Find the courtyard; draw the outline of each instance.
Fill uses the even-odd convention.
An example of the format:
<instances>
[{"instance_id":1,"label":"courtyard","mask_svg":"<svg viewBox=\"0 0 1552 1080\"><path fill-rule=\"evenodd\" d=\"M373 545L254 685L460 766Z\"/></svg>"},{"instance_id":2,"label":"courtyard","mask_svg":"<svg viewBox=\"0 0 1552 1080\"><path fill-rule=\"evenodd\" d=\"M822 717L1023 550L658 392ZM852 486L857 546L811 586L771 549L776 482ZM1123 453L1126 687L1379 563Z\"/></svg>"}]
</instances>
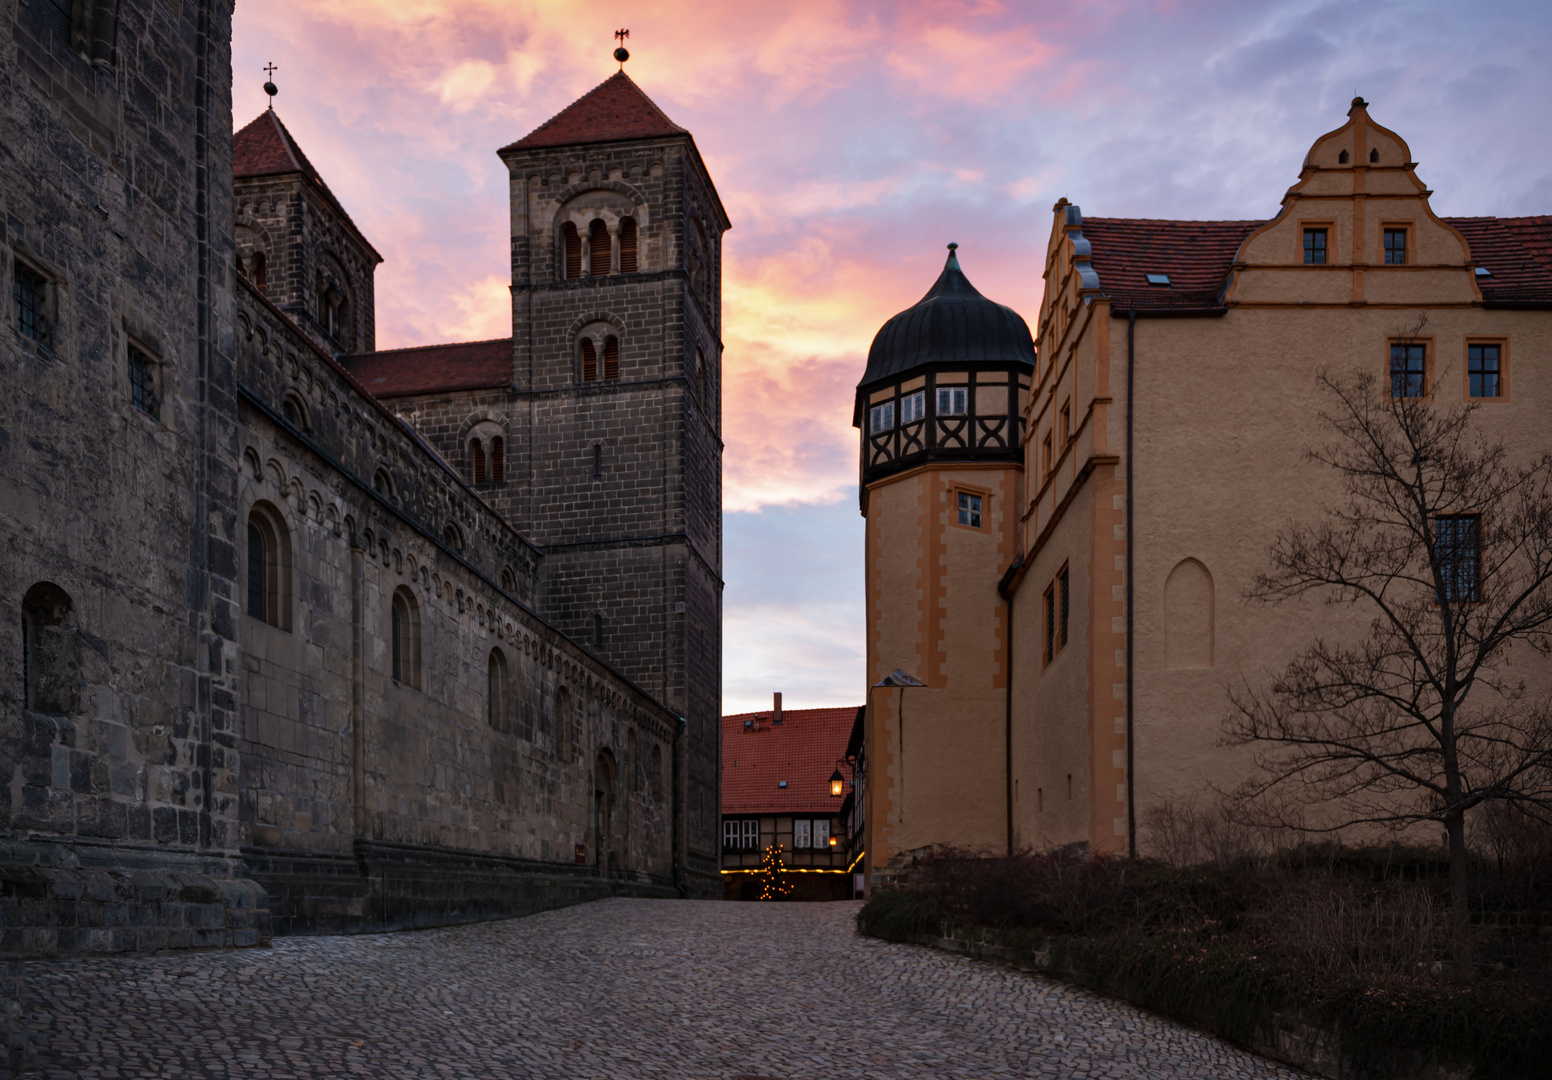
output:
<instances>
[{"instance_id":1,"label":"courtyard","mask_svg":"<svg viewBox=\"0 0 1552 1080\"><path fill-rule=\"evenodd\" d=\"M930 1077L1209 1078L1295 1077L1301 1075L1208 1036L1067 985L931 950L861 938L851 928L858 904L750 904L616 899L510 920L411 933L278 939L272 948L26 964L29 1034L39 1077L446 1078L781 1078L787 1080Z\"/></svg>"}]
</instances>

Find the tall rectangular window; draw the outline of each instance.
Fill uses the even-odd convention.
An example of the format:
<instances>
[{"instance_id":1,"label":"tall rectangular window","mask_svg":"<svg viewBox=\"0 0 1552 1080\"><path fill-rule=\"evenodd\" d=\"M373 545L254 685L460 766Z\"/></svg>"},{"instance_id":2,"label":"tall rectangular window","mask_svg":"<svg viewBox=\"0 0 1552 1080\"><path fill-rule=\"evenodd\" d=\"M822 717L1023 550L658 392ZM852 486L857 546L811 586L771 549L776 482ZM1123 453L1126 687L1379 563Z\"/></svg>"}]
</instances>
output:
<instances>
[{"instance_id":1,"label":"tall rectangular window","mask_svg":"<svg viewBox=\"0 0 1552 1080\"><path fill-rule=\"evenodd\" d=\"M982 523L982 496L961 491L958 495L958 524L980 529Z\"/></svg>"},{"instance_id":2,"label":"tall rectangular window","mask_svg":"<svg viewBox=\"0 0 1552 1080\"><path fill-rule=\"evenodd\" d=\"M723 820L723 849L738 849L740 840L740 822L736 820Z\"/></svg>"},{"instance_id":3,"label":"tall rectangular window","mask_svg":"<svg viewBox=\"0 0 1552 1080\"><path fill-rule=\"evenodd\" d=\"M1435 518L1435 546L1440 575L1440 602L1474 603L1480 600L1481 546L1481 521L1478 515L1454 515Z\"/></svg>"},{"instance_id":4,"label":"tall rectangular window","mask_svg":"<svg viewBox=\"0 0 1552 1080\"><path fill-rule=\"evenodd\" d=\"M1049 474L1054 465L1052 446L1052 437L1048 434L1044 439L1042 445L1042 474Z\"/></svg>"},{"instance_id":5,"label":"tall rectangular window","mask_svg":"<svg viewBox=\"0 0 1552 1080\"><path fill-rule=\"evenodd\" d=\"M1495 398L1501 396L1501 346L1497 344L1470 344L1468 348L1469 397L1474 398Z\"/></svg>"},{"instance_id":6,"label":"tall rectangular window","mask_svg":"<svg viewBox=\"0 0 1552 1080\"><path fill-rule=\"evenodd\" d=\"M50 339L47 312L47 297L48 281L30 267L18 261L13 263L13 297L16 308L16 326L22 334L46 346L50 344Z\"/></svg>"},{"instance_id":7,"label":"tall rectangular window","mask_svg":"<svg viewBox=\"0 0 1552 1080\"><path fill-rule=\"evenodd\" d=\"M1392 398L1411 398L1424 396L1426 392L1426 345L1419 343L1392 343L1390 356L1391 394Z\"/></svg>"},{"instance_id":8,"label":"tall rectangular window","mask_svg":"<svg viewBox=\"0 0 1552 1080\"><path fill-rule=\"evenodd\" d=\"M741 822L743 847L747 849L757 849L759 845L760 832L758 819L748 819Z\"/></svg>"},{"instance_id":9,"label":"tall rectangular window","mask_svg":"<svg viewBox=\"0 0 1552 1080\"><path fill-rule=\"evenodd\" d=\"M1323 228L1312 228L1303 230L1303 260L1305 264L1326 264L1327 230Z\"/></svg>"},{"instance_id":10,"label":"tall rectangular window","mask_svg":"<svg viewBox=\"0 0 1552 1080\"><path fill-rule=\"evenodd\" d=\"M870 417L870 429L874 434L892 429L895 425L895 409L894 402L890 401L872 407Z\"/></svg>"},{"instance_id":11,"label":"tall rectangular window","mask_svg":"<svg viewBox=\"0 0 1552 1080\"><path fill-rule=\"evenodd\" d=\"M1055 605L1054 586L1047 588L1043 596L1044 634L1043 656L1044 662L1048 664L1053 660L1055 652Z\"/></svg>"},{"instance_id":12,"label":"tall rectangular window","mask_svg":"<svg viewBox=\"0 0 1552 1080\"><path fill-rule=\"evenodd\" d=\"M824 849L830 847L830 821L826 819L815 819L812 824L812 846L817 849Z\"/></svg>"},{"instance_id":13,"label":"tall rectangular window","mask_svg":"<svg viewBox=\"0 0 1552 1080\"><path fill-rule=\"evenodd\" d=\"M1070 441L1072 432L1072 412L1070 403L1064 403L1060 411L1060 443L1064 446Z\"/></svg>"},{"instance_id":14,"label":"tall rectangular window","mask_svg":"<svg viewBox=\"0 0 1552 1080\"><path fill-rule=\"evenodd\" d=\"M1058 580L1060 609L1058 647L1064 647L1068 643L1069 631L1069 570L1065 565L1060 572Z\"/></svg>"},{"instance_id":15,"label":"tall rectangular window","mask_svg":"<svg viewBox=\"0 0 1552 1080\"><path fill-rule=\"evenodd\" d=\"M155 375L153 361L144 351L132 344L127 348L128 360L128 371L132 394L132 401L134 406L153 418L159 417L159 401L155 386Z\"/></svg>"},{"instance_id":16,"label":"tall rectangular window","mask_svg":"<svg viewBox=\"0 0 1552 1080\"><path fill-rule=\"evenodd\" d=\"M901 402L901 424L908 424L924 419L925 414L925 396L923 390L904 396Z\"/></svg>"},{"instance_id":17,"label":"tall rectangular window","mask_svg":"<svg viewBox=\"0 0 1552 1080\"><path fill-rule=\"evenodd\" d=\"M940 387L937 391L937 412L939 416L952 416L965 415L967 411L967 388L962 386L956 387Z\"/></svg>"},{"instance_id":18,"label":"tall rectangular window","mask_svg":"<svg viewBox=\"0 0 1552 1080\"><path fill-rule=\"evenodd\" d=\"M808 849L811 845L810 819L795 819L794 824L794 836L793 845L795 849Z\"/></svg>"},{"instance_id":19,"label":"tall rectangular window","mask_svg":"<svg viewBox=\"0 0 1552 1080\"><path fill-rule=\"evenodd\" d=\"M1383 232L1384 263L1397 265L1406 264L1407 230L1403 228L1387 228Z\"/></svg>"}]
</instances>

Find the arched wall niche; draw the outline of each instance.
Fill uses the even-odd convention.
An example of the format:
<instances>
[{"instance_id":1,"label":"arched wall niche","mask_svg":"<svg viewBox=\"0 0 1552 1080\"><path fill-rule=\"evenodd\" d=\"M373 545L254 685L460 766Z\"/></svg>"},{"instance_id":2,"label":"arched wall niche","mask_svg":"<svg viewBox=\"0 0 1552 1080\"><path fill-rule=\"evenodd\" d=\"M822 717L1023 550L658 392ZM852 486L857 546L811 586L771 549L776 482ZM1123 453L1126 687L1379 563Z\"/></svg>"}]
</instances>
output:
<instances>
[{"instance_id":1,"label":"arched wall niche","mask_svg":"<svg viewBox=\"0 0 1552 1080\"><path fill-rule=\"evenodd\" d=\"M1205 565L1192 557L1179 562L1170 573L1165 585L1165 639L1166 667L1172 669L1211 669L1215 663L1215 608L1213 579Z\"/></svg>"}]
</instances>

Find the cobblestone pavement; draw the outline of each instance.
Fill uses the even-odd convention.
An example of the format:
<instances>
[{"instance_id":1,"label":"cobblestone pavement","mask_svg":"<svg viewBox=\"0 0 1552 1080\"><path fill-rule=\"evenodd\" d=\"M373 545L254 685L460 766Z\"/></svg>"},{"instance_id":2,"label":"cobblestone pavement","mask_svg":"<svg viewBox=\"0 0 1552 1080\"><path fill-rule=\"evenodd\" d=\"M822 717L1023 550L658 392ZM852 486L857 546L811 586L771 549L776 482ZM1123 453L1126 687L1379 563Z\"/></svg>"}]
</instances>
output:
<instances>
[{"instance_id":1,"label":"cobblestone pavement","mask_svg":"<svg viewBox=\"0 0 1552 1080\"><path fill-rule=\"evenodd\" d=\"M919 947L880 943L852 932L855 904L750 904L616 899L500 922L401 934L277 940L273 948L27 964L28 1026L41 1077L434 1078L730 1078L741 1075L808 1080L939 1077L1182 1078L1294 1078L1300 1075L1206 1036L1070 986Z\"/></svg>"}]
</instances>

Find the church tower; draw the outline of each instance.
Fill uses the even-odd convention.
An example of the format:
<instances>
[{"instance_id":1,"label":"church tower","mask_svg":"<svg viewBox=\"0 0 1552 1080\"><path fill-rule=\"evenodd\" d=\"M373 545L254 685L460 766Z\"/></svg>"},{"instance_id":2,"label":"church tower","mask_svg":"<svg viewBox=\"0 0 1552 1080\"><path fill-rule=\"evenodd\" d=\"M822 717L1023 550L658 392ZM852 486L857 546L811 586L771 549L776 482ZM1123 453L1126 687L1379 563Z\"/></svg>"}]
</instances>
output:
<instances>
[{"instance_id":1,"label":"church tower","mask_svg":"<svg viewBox=\"0 0 1552 1080\"><path fill-rule=\"evenodd\" d=\"M511 396L504 446L508 483L491 494L511 524L545 551L539 613L687 719L686 842L690 871L714 881L717 868L721 591L720 286L721 240L730 223L690 133L672 122L622 70L530 134L499 151L510 173L512 299Z\"/></svg>"},{"instance_id":2,"label":"church tower","mask_svg":"<svg viewBox=\"0 0 1552 1080\"><path fill-rule=\"evenodd\" d=\"M867 868L869 885L890 878L893 858L936 844L999 851L1007 846L1011 808L1006 796L1008 717L1008 620L997 581L1018 554L1019 508L1023 505L1022 416L1036 357L1030 331L1019 314L984 297L966 280L952 245L941 276L920 302L888 321L875 337L855 398L854 425L860 429L860 501L866 527L867 723Z\"/></svg>"}]
</instances>

